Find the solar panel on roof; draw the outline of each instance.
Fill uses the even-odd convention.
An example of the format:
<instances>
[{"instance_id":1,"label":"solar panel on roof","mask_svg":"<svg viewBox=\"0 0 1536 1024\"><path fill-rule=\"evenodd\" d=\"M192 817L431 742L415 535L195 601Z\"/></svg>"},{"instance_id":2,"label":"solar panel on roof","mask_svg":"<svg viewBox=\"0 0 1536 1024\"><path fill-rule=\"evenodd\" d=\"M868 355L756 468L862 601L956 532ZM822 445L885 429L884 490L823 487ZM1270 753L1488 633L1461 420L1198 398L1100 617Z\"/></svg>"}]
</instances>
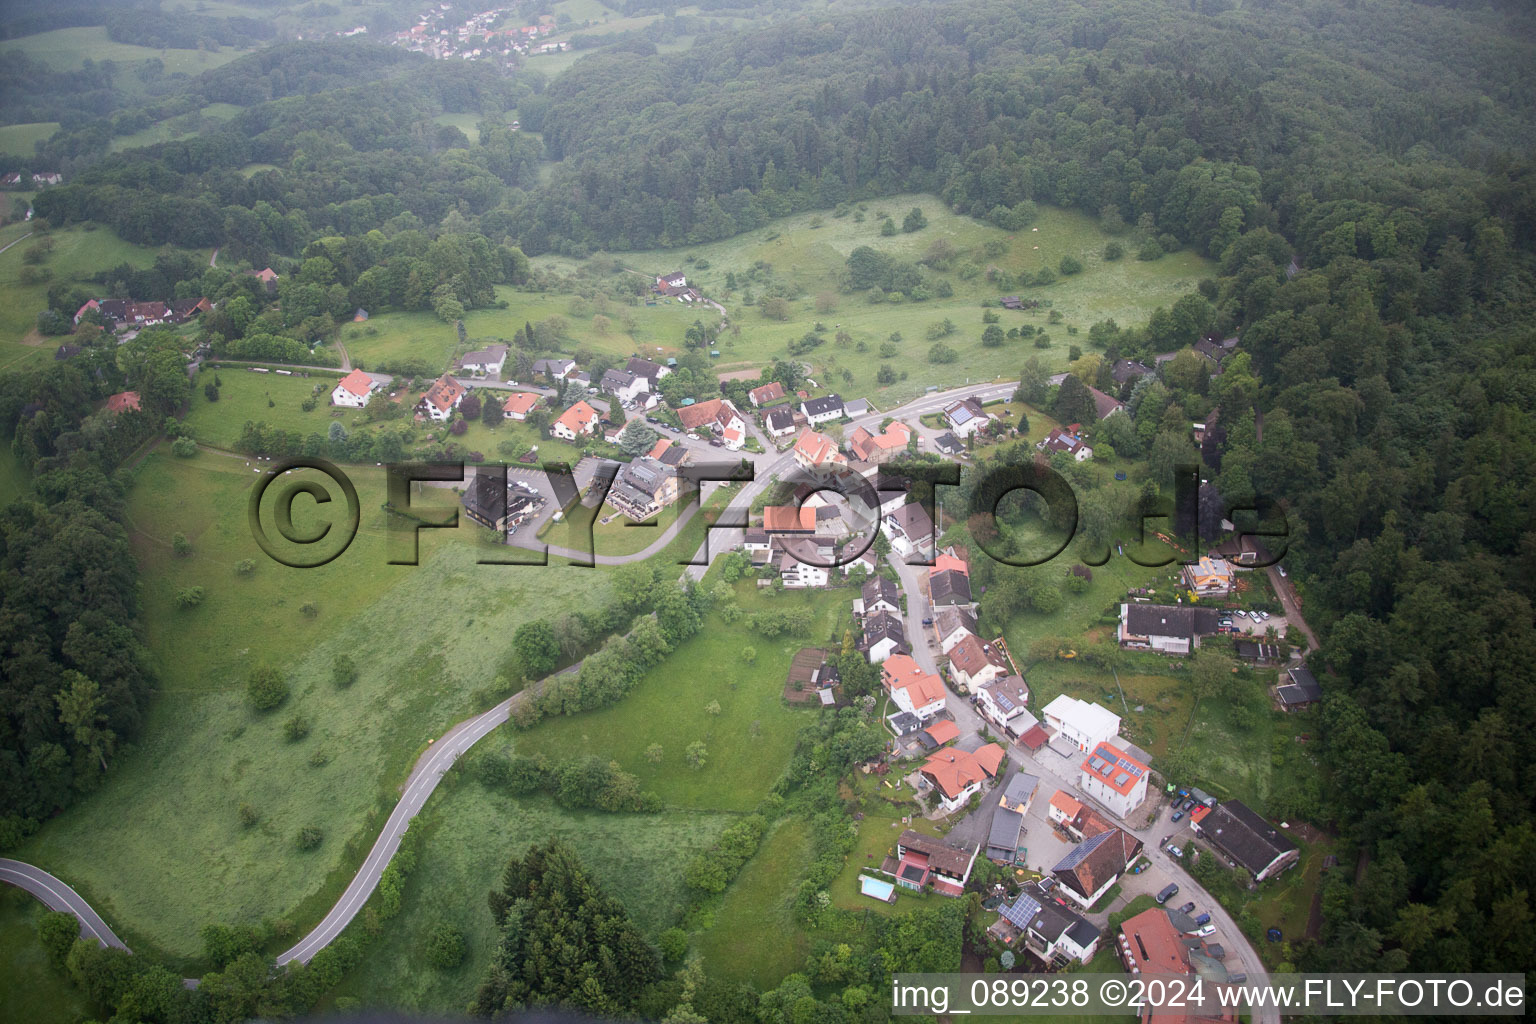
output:
<instances>
[{"instance_id":1,"label":"solar panel on roof","mask_svg":"<svg viewBox=\"0 0 1536 1024\"><path fill-rule=\"evenodd\" d=\"M1000 914L1006 919L1021 929L1026 929L1034 916L1041 911L1041 904L1035 899L1027 894L1021 893L1012 905L1004 904L1000 910Z\"/></svg>"},{"instance_id":2,"label":"solar panel on roof","mask_svg":"<svg viewBox=\"0 0 1536 1024\"><path fill-rule=\"evenodd\" d=\"M1005 711L1011 711L1015 706L1005 693L994 691L994 699L1001 709Z\"/></svg>"},{"instance_id":3,"label":"solar panel on roof","mask_svg":"<svg viewBox=\"0 0 1536 1024\"><path fill-rule=\"evenodd\" d=\"M1074 848L1051 870L1055 871L1072 870L1085 859L1089 853L1096 849L1106 841L1114 834L1115 830L1111 829L1101 833L1086 840Z\"/></svg>"}]
</instances>

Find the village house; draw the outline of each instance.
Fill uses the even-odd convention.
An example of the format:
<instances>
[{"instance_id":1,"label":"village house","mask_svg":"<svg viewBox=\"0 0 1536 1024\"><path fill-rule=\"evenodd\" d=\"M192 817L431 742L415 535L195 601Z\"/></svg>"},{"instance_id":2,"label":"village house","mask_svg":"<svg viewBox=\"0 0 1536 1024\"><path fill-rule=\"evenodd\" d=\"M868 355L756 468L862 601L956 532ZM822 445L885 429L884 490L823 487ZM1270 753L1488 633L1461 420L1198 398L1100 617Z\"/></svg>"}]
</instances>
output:
<instances>
[{"instance_id":1,"label":"village house","mask_svg":"<svg viewBox=\"0 0 1536 1024\"><path fill-rule=\"evenodd\" d=\"M1276 875L1297 863L1300 855L1297 845L1276 827L1237 799L1220 802L1215 808L1197 808L1192 817L1194 831L1203 840L1249 872L1257 883Z\"/></svg>"},{"instance_id":2,"label":"village house","mask_svg":"<svg viewBox=\"0 0 1536 1024\"><path fill-rule=\"evenodd\" d=\"M966 636L975 634L977 629L977 619L972 609L967 606L941 608L935 613L934 630L942 652L946 654Z\"/></svg>"},{"instance_id":3,"label":"village house","mask_svg":"<svg viewBox=\"0 0 1536 1024\"><path fill-rule=\"evenodd\" d=\"M979 430L985 429L991 422L991 418L976 399L970 397L945 405L942 411L946 421L953 433L960 437L969 437Z\"/></svg>"},{"instance_id":4,"label":"village house","mask_svg":"<svg viewBox=\"0 0 1536 1024\"><path fill-rule=\"evenodd\" d=\"M418 412L437 422L444 422L451 418L453 412L461 403L468 390L451 376L444 375L436 380L423 395L417 406Z\"/></svg>"},{"instance_id":5,"label":"village house","mask_svg":"<svg viewBox=\"0 0 1536 1024\"><path fill-rule=\"evenodd\" d=\"M1117 639L1123 647L1134 649L1148 649L1166 654L1188 655L1197 646L1200 638L1217 632L1220 616L1218 609L1188 605L1122 604Z\"/></svg>"},{"instance_id":6,"label":"village house","mask_svg":"<svg viewBox=\"0 0 1536 1024\"><path fill-rule=\"evenodd\" d=\"M800 409L806 420L813 427L825 422L841 419L844 414L844 406L840 395L834 394L803 401L800 405Z\"/></svg>"},{"instance_id":7,"label":"village house","mask_svg":"<svg viewBox=\"0 0 1536 1024\"><path fill-rule=\"evenodd\" d=\"M579 438L594 433L600 418L596 410L585 401L578 401L562 413L550 426L551 435L560 439L573 442Z\"/></svg>"},{"instance_id":8,"label":"village house","mask_svg":"<svg viewBox=\"0 0 1536 1024\"><path fill-rule=\"evenodd\" d=\"M652 519L664 508L676 501L679 491L678 473L672 468L646 454L623 465L610 487L607 497L608 502L634 522L642 522Z\"/></svg>"},{"instance_id":9,"label":"village house","mask_svg":"<svg viewBox=\"0 0 1536 1024\"><path fill-rule=\"evenodd\" d=\"M761 407L785 398L787 393L782 383L774 381L750 390L748 394L749 400L754 407Z\"/></svg>"},{"instance_id":10,"label":"village house","mask_svg":"<svg viewBox=\"0 0 1536 1024\"><path fill-rule=\"evenodd\" d=\"M782 405L767 410L762 417L764 428L770 437L775 440L788 436L793 433L798 427L796 410L792 406Z\"/></svg>"},{"instance_id":11,"label":"village house","mask_svg":"<svg viewBox=\"0 0 1536 1024\"><path fill-rule=\"evenodd\" d=\"M532 369L534 376L542 377L551 384L562 382L577 370L575 360L565 357L556 357L536 360L533 364Z\"/></svg>"},{"instance_id":12,"label":"village house","mask_svg":"<svg viewBox=\"0 0 1536 1024\"><path fill-rule=\"evenodd\" d=\"M786 588L800 589L826 587L829 581L829 567L835 552L829 547L822 547L808 539L791 539L780 544L781 553L777 565L780 578Z\"/></svg>"},{"instance_id":13,"label":"village house","mask_svg":"<svg viewBox=\"0 0 1536 1024\"><path fill-rule=\"evenodd\" d=\"M708 431L721 439L726 449L733 451L739 450L745 444L747 427L746 420L730 401L723 399L714 399L679 408L677 414L685 430L692 431Z\"/></svg>"},{"instance_id":14,"label":"village house","mask_svg":"<svg viewBox=\"0 0 1536 1024\"><path fill-rule=\"evenodd\" d=\"M1005 902L998 907L999 919L987 930L992 936L1007 945L1030 952L1050 970L1058 970L1075 961L1087 964L1096 954L1101 937L1099 929L1069 908L1059 904L1037 880L1025 883L1012 903Z\"/></svg>"},{"instance_id":15,"label":"village house","mask_svg":"<svg viewBox=\"0 0 1536 1024\"><path fill-rule=\"evenodd\" d=\"M503 418L507 420L520 421L525 421L530 413L539 406L543 396L532 392L512 392L506 396L503 402Z\"/></svg>"},{"instance_id":16,"label":"village house","mask_svg":"<svg viewBox=\"0 0 1536 1024\"><path fill-rule=\"evenodd\" d=\"M862 621L862 637L857 647L871 664L880 664L897 654L910 655L911 650L907 642L904 625L899 617L886 611L877 611L865 616Z\"/></svg>"},{"instance_id":17,"label":"village house","mask_svg":"<svg viewBox=\"0 0 1536 1024\"><path fill-rule=\"evenodd\" d=\"M361 370L353 370L339 380L331 392L331 403L338 407L359 409L365 407L373 393L381 387L370 375Z\"/></svg>"},{"instance_id":18,"label":"village house","mask_svg":"<svg viewBox=\"0 0 1536 1024\"><path fill-rule=\"evenodd\" d=\"M891 423L881 434L874 434L862 426L855 430L849 443L850 449L857 458L864 461L879 464L904 454L912 437L912 430L903 423L898 421Z\"/></svg>"},{"instance_id":19,"label":"village house","mask_svg":"<svg viewBox=\"0 0 1536 1024\"><path fill-rule=\"evenodd\" d=\"M1120 723L1119 716L1097 704L1083 701L1062 693L1052 700L1043 710L1044 724L1085 753L1101 743L1117 737Z\"/></svg>"},{"instance_id":20,"label":"village house","mask_svg":"<svg viewBox=\"0 0 1536 1024\"><path fill-rule=\"evenodd\" d=\"M931 557L934 547L934 525L921 504L913 502L904 505L883 519L881 528L893 550L899 557L910 559L915 555L925 559Z\"/></svg>"},{"instance_id":21,"label":"village house","mask_svg":"<svg viewBox=\"0 0 1536 1024\"><path fill-rule=\"evenodd\" d=\"M1123 921L1115 949L1127 974L1152 982L1197 976L1215 982L1226 981L1230 973L1202 938L1185 933L1172 922L1179 912L1162 907L1154 907ZM1157 1007L1149 1000L1138 1010L1138 1024L1198 1024L1202 1022L1233 1022L1238 1019L1236 1010L1222 1008L1217 1000L1206 999L1177 1009Z\"/></svg>"},{"instance_id":22,"label":"village house","mask_svg":"<svg viewBox=\"0 0 1536 1024\"><path fill-rule=\"evenodd\" d=\"M1142 841L1116 826L1080 842L1051 869L1051 874L1058 882L1057 890L1084 909L1090 909L1113 885L1142 852Z\"/></svg>"},{"instance_id":23,"label":"village house","mask_svg":"<svg viewBox=\"0 0 1536 1024\"><path fill-rule=\"evenodd\" d=\"M1047 809L1047 816L1053 825L1059 828L1074 842L1080 842L1116 827L1110 821L1065 791L1058 790L1053 795Z\"/></svg>"},{"instance_id":24,"label":"village house","mask_svg":"<svg viewBox=\"0 0 1536 1024\"><path fill-rule=\"evenodd\" d=\"M1321 700L1322 691L1318 681L1308 666L1301 664L1288 669L1287 676L1290 681L1277 687L1276 694L1284 710L1291 711L1304 709Z\"/></svg>"},{"instance_id":25,"label":"village house","mask_svg":"<svg viewBox=\"0 0 1536 1024\"><path fill-rule=\"evenodd\" d=\"M463 371L468 373L492 376L500 375L509 350L506 345L495 344L482 349L469 352L464 355L460 364Z\"/></svg>"},{"instance_id":26,"label":"village house","mask_svg":"<svg viewBox=\"0 0 1536 1024\"><path fill-rule=\"evenodd\" d=\"M965 568L957 568L952 565L941 568L939 563L930 569L928 581L929 596L932 606L936 609L951 607L961 607L974 608L968 573ZM940 561L946 556L940 555Z\"/></svg>"},{"instance_id":27,"label":"village house","mask_svg":"<svg viewBox=\"0 0 1536 1024\"><path fill-rule=\"evenodd\" d=\"M985 853L989 859L1010 867L1018 855L1019 841L1022 833L1024 818L1038 788L1039 777L1016 771L995 792L996 808L993 814Z\"/></svg>"},{"instance_id":28,"label":"village house","mask_svg":"<svg viewBox=\"0 0 1536 1024\"><path fill-rule=\"evenodd\" d=\"M952 678L958 685L972 690L1008 674L1010 670L1008 663L992 644L985 643L975 636L968 636L955 645L949 653L950 673Z\"/></svg>"},{"instance_id":29,"label":"village house","mask_svg":"<svg viewBox=\"0 0 1536 1024\"><path fill-rule=\"evenodd\" d=\"M687 287L687 277L683 272L677 271L656 278L655 291L665 293L670 289L678 289Z\"/></svg>"},{"instance_id":30,"label":"village house","mask_svg":"<svg viewBox=\"0 0 1536 1024\"><path fill-rule=\"evenodd\" d=\"M929 756L920 772L921 777L939 794L941 807L945 813L952 813L967 803L971 797L979 793L986 781L996 776L1006 756L1002 747L995 743L988 743L971 752L950 748L942 749Z\"/></svg>"},{"instance_id":31,"label":"village house","mask_svg":"<svg viewBox=\"0 0 1536 1024\"><path fill-rule=\"evenodd\" d=\"M898 839L895 855L886 857L880 872L894 879L897 885L915 891L921 891L930 886L935 893L955 897L962 895L978 850L968 850L911 830L905 830Z\"/></svg>"},{"instance_id":32,"label":"village house","mask_svg":"<svg viewBox=\"0 0 1536 1024\"><path fill-rule=\"evenodd\" d=\"M670 368L662 364L636 356L630 358L626 364L625 371L630 374L645 379L649 385L648 390L655 392L661 379L672 372Z\"/></svg>"},{"instance_id":33,"label":"village house","mask_svg":"<svg viewBox=\"0 0 1536 1024\"><path fill-rule=\"evenodd\" d=\"M925 722L945 710L946 691L938 676L924 672L909 655L895 654L885 660L881 667L882 684L900 711L908 713Z\"/></svg>"},{"instance_id":34,"label":"village house","mask_svg":"<svg viewBox=\"0 0 1536 1024\"><path fill-rule=\"evenodd\" d=\"M1087 390L1093 398L1098 419L1102 420L1113 414L1121 412L1124 408L1123 404L1116 399L1093 387L1088 386Z\"/></svg>"},{"instance_id":35,"label":"village house","mask_svg":"<svg viewBox=\"0 0 1536 1024\"><path fill-rule=\"evenodd\" d=\"M599 387L602 392L612 395L621 403L627 405L633 403L639 396L648 392L649 382L644 378L621 370L609 369L601 377Z\"/></svg>"},{"instance_id":36,"label":"village house","mask_svg":"<svg viewBox=\"0 0 1536 1024\"><path fill-rule=\"evenodd\" d=\"M1116 361L1111 368L1111 378L1118 384L1122 386L1140 377L1150 375L1154 372L1152 369L1137 361L1122 358Z\"/></svg>"},{"instance_id":37,"label":"village house","mask_svg":"<svg viewBox=\"0 0 1536 1024\"><path fill-rule=\"evenodd\" d=\"M867 581L861 589L862 613L868 615L881 611L899 616L901 612L899 588L894 582L883 577L876 576Z\"/></svg>"},{"instance_id":38,"label":"village house","mask_svg":"<svg viewBox=\"0 0 1536 1024\"><path fill-rule=\"evenodd\" d=\"M263 288L268 295L275 294L278 288L280 277L272 268L266 267L259 271L248 271L247 273L254 277L262 284Z\"/></svg>"},{"instance_id":39,"label":"village house","mask_svg":"<svg viewBox=\"0 0 1536 1024\"><path fill-rule=\"evenodd\" d=\"M1073 424L1066 428L1055 428L1036 444L1037 449L1048 453L1059 452L1066 454L1079 463L1092 458L1093 450L1080 436L1081 424Z\"/></svg>"},{"instance_id":40,"label":"village house","mask_svg":"<svg viewBox=\"0 0 1536 1024\"><path fill-rule=\"evenodd\" d=\"M771 548L769 534L762 527L748 527L743 533L743 551L754 565L761 566L767 562Z\"/></svg>"},{"instance_id":41,"label":"village house","mask_svg":"<svg viewBox=\"0 0 1536 1024\"><path fill-rule=\"evenodd\" d=\"M1233 568L1225 559L1202 556L1197 563L1183 566L1182 575L1185 585L1199 597L1224 597L1232 592L1235 575Z\"/></svg>"},{"instance_id":42,"label":"village house","mask_svg":"<svg viewBox=\"0 0 1536 1024\"><path fill-rule=\"evenodd\" d=\"M1095 745L1080 767L1080 785L1083 791L1119 817L1125 818L1146 800L1149 768L1107 741Z\"/></svg>"},{"instance_id":43,"label":"village house","mask_svg":"<svg viewBox=\"0 0 1536 1024\"><path fill-rule=\"evenodd\" d=\"M509 488L503 473L481 471L476 473L462 499L466 514L471 520L489 529L504 533L515 528L532 515L544 504L543 498L525 487Z\"/></svg>"},{"instance_id":44,"label":"village house","mask_svg":"<svg viewBox=\"0 0 1536 1024\"><path fill-rule=\"evenodd\" d=\"M1021 676L1011 673L998 676L976 687L978 697L977 706L988 719L1011 736L1018 736L1035 724L1035 720L1026 709L1030 694L1029 688Z\"/></svg>"},{"instance_id":45,"label":"village house","mask_svg":"<svg viewBox=\"0 0 1536 1024\"><path fill-rule=\"evenodd\" d=\"M837 448L836 443L827 436L807 428L801 432L793 448L793 458L797 467L806 472L818 476L825 477L847 467L847 459Z\"/></svg>"}]
</instances>

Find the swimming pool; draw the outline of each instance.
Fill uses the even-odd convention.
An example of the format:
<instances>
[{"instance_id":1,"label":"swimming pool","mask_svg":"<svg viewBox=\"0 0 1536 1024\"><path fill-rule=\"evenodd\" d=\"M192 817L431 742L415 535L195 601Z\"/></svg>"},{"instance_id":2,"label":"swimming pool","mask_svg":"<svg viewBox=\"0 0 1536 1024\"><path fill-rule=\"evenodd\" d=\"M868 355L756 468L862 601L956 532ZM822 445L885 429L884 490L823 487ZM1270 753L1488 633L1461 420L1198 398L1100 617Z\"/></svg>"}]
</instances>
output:
<instances>
[{"instance_id":1,"label":"swimming pool","mask_svg":"<svg viewBox=\"0 0 1536 1024\"><path fill-rule=\"evenodd\" d=\"M859 878L861 894L887 902L894 902L894 891L895 887L892 882L879 880L861 874Z\"/></svg>"}]
</instances>

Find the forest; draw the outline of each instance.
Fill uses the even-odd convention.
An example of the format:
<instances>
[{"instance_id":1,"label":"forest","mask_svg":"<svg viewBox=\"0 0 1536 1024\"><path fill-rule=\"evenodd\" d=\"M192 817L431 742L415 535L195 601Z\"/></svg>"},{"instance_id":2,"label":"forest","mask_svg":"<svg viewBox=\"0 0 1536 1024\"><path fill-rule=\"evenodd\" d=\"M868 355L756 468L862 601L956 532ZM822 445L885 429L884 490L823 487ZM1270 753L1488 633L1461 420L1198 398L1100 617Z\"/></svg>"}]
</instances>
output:
<instances>
[{"instance_id":1,"label":"forest","mask_svg":"<svg viewBox=\"0 0 1536 1024\"><path fill-rule=\"evenodd\" d=\"M1214 377L1190 359L1121 393L1132 407L1114 448L1174 465L1176 428L1220 414L1203 452L1215 498L1232 507L1273 495L1285 505L1292 535L1286 565L1309 586L1308 617L1324 639L1314 667L1328 689L1315 738L1326 772L1286 792L1296 814L1330 824L1360 856L1326 877L1321 940L1295 944L1301 970L1504 970L1536 962L1529 879L1536 870L1536 403L1536 74L1528 57L1534 13L1515 3L1186 3L1109 0L1089 5L964 2L790 19L769 27L703 39L681 55L599 50L554 80L406 59L340 43L284 43L187 82L188 96L255 99L223 127L186 139L105 156L109 128L84 117L44 145L45 159L79 168L67 185L38 194L36 212L57 225L94 220L143 245L226 246L231 260L285 260L314 286L314 317L354 302L353 287L377 285L378 302L424 309L452 257L466 262L464 302L484 301L490 284L523 280L527 256L695 244L758 229L774 217L907 191L935 193L954 210L1015 230L1042 204L1085 210L1145 260L1188 247L1215 259L1220 270L1192 300L1145 325L1099 324L1090 342L1105 359L1148 359L1190 333L1241 337L1243 355ZM18 821L47 813L90 779L112 736L132 733L149 683L133 663L131 579L110 473L120 455L98 447L87 408L106 385L56 368L0 387L0 419L25 463L39 469L36 498L5 513L6 680L4 811ZM60 568L37 597L16 582L48 508L66 510L108 550L113 579ZM126 639L113 658L71 646L69 622L98 614ZM95 724L67 731L53 710L79 687L77 675L100 686ZM492 113L478 141L430 123L441 111ZM756 1009L710 988L709 1020L749 1020ZM492 978L485 1008L526 991ZM1082 394L1066 387L1061 415L1081 414ZM501 116L516 109L524 130L512 133ZM1025 386L1044 383L1020 355ZM151 351L134 370L153 377Z\"/></svg>"}]
</instances>

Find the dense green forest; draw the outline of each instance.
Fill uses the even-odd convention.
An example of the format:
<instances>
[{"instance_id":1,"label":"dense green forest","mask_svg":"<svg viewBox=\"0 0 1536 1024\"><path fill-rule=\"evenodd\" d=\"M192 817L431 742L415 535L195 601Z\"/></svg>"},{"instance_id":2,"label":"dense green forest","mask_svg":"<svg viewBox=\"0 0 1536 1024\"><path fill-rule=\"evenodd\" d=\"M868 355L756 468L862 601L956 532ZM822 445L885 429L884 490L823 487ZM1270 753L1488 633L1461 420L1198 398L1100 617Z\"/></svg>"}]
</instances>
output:
<instances>
[{"instance_id":1,"label":"dense green forest","mask_svg":"<svg viewBox=\"0 0 1536 1024\"><path fill-rule=\"evenodd\" d=\"M1532 12L1518 4L1126 2L1021 4L979 1L800 18L659 56L629 45L587 57L552 82L478 66L418 60L358 44L282 44L187 83L198 100L244 96L248 108L223 126L188 139L105 157L111 126L82 118L44 146L50 160L79 162L70 184L38 194L36 212L56 224L98 220L136 243L229 247L231 258L308 266L322 237L368 255L315 286L350 288L373 273L382 302L405 304L410 270L470 247L476 292L525 272L520 253L570 255L723 239L788 213L906 191L932 191L958 211L1018 229L1040 203L1079 208L1130 239L1142 259L1187 246L1219 260L1220 272L1182 312L1207 330L1240 335L1243 354L1217 378L1185 363L1127 393L1134 428L1114 446L1173 463L1164 435L1219 407L1221 427L1203 453L1219 500L1237 506L1262 493L1286 504L1292 533L1286 563L1310 588L1309 618L1324 640L1315 666L1329 694L1319 720L1324 776L1290 781L1283 794L1291 811L1335 827L1355 856L1326 877L1321 940L1295 945L1302 970L1516 970L1536 960L1528 877L1536 868L1536 525L1536 118ZM83 765L93 747L10 713L5 810L29 815L67 796L24 776L40 743ZM76 603L34 600L6 635L50 638L36 657L44 709L63 668L83 672L67 638ZM1149 358L1186 327L1161 321L1105 326L1092 337L1106 358ZM74 405L63 433L35 429L38 383L11 383L1 410L8 431L50 438L49 460L85 417ZM144 679L117 662L93 671L118 681L106 729L131 731ZM710 988L709 1020L759 1020L757 1002ZM430 123L443 110L492 114L478 141ZM112 519L111 490L92 475L91 515ZM38 513L11 509L7 537L34 531ZM131 631L132 604L94 610ZM856 1015L838 1001L812 1002L832 1021ZM803 1019L784 1008L794 989L766 1001L781 1020Z\"/></svg>"}]
</instances>

